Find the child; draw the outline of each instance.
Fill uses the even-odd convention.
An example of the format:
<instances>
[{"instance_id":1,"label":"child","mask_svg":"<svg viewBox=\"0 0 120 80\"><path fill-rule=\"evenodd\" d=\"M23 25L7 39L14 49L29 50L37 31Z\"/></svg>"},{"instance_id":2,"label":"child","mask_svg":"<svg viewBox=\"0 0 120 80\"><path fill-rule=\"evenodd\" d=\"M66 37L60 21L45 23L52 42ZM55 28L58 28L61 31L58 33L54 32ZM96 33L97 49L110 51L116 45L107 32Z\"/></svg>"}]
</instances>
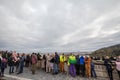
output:
<instances>
[{"instance_id":1,"label":"child","mask_svg":"<svg viewBox=\"0 0 120 80\"><path fill-rule=\"evenodd\" d=\"M66 60L64 63L64 70L67 75L68 75L68 65Z\"/></svg>"}]
</instances>

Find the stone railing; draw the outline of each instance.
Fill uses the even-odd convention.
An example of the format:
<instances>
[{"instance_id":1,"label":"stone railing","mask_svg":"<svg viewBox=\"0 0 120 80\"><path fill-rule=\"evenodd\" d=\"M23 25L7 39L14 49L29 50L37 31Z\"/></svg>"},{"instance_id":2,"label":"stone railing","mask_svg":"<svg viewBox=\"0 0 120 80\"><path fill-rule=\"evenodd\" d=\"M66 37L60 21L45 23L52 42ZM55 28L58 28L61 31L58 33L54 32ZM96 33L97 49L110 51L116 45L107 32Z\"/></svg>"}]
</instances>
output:
<instances>
[{"instance_id":1,"label":"stone railing","mask_svg":"<svg viewBox=\"0 0 120 80\"><path fill-rule=\"evenodd\" d=\"M95 70L98 78L99 77L105 78L105 80L109 78L108 75L107 70L106 72L106 68L103 62L101 61L94 62L95 64ZM113 71L113 79L116 80L120 80L117 72L115 68Z\"/></svg>"}]
</instances>

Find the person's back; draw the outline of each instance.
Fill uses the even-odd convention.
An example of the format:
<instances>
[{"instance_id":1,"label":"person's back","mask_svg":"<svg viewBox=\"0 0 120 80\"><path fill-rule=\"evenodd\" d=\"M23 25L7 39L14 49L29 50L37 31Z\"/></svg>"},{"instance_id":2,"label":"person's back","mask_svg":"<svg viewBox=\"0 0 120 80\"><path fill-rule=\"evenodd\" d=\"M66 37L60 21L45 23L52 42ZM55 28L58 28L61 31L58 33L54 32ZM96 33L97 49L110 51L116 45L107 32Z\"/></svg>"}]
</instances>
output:
<instances>
[{"instance_id":1,"label":"person's back","mask_svg":"<svg viewBox=\"0 0 120 80\"><path fill-rule=\"evenodd\" d=\"M91 68L94 69L94 64L95 63L91 62Z\"/></svg>"},{"instance_id":2,"label":"person's back","mask_svg":"<svg viewBox=\"0 0 120 80\"><path fill-rule=\"evenodd\" d=\"M95 78L97 77L96 72L94 66L95 68L93 60L91 57L92 61L91 59L91 76Z\"/></svg>"},{"instance_id":3,"label":"person's back","mask_svg":"<svg viewBox=\"0 0 120 80\"><path fill-rule=\"evenodd\" d=\"M0 70L1 68L1 57L0 59ZM1 76L1 69L0 71L0 78Z\"/></svg>"},{"instance_id":4,"label":"person's back","mask_svg":"<svg viewBox=\"0 0 120 80\"><path fill-rule=\"evenodd\" d=\"M31 58L32 64L32 74L35 74L37 61L37 56L34 54L33 53Z\"/></svg>"},{"instance_id":5,"label":"person's back","mask_svg":"<svg viewBox=\"0 0 120 80\"><path fill-rule=\"evenodd\" d=\"M59 64L60 59L59 56L60 55L55 55L55 63L58 64Z\"/></svg>"},{"instance_id":6,"label":"person's back","mask_svg":"<svg viewBox=\"0 0 120 80\"><path fill-rule=\"evenodd\" d=\"M37 62L37 56L33 54L32 57L32 64L36 64Z\"/></svg>"},{"instance_id":7,"label":"person's back","mask_svg":"<svg viewBox=\"0 0 120 80\"><path fill-rule=\"evenodd\" d=\"M105 61L104 59L104 64L106 67L107 73L108 71L108 75L110 79L111 80L113 80L112 67L112 63L108 56L107 55Z\"/></svg>"},{"instance_id":8,"label":"person's back","mask_svg":"<svg viewBox=\"0 0 120 80\"><path fill-rule=\"evenodd\" d=\"M79 64L80 63L79 59L79 55L77 55L76 58L76 64Z\"/></svg>"},{"instance_id":9,"label":"person's back","mask_svg":"<svg viewBox=\"0 0 120 80\"><path fill-rule=\"evenodd\" d=\"M85 75L85 63L84 65L85 61L83 56L81 56L79 60L81 61L79 61L80 67L80 71L82 76L84 77Z\"/></svg>"},{"instance_id":10,"label":"person's back","mask_svg":"<svg viewBox=\"0 0 120 80\"><path fill-rule=\"evenodd\" d=\"M80 58L80 64L82 64L83 65L85 61L84 62L84 57L82 55Z\"/></svg>"},{"instance_id":11,"label":"person's back","mask_svg":"<svg viewBox=\"0 0 120 80\"><path fill-rule=\"evenodd\" d=\"M8 59L8 65L10 66L14 66L14 59L11 55Z\"/></svg>"},{"instance_id":12,"label":"person's back","mask_svg":"<svg viewBox=\"0 0 120 80\"><path fill-rule=\"evenodd\" d=\"M63 57L65 56L61 55L60 56L60 62L63 62Z\"/></svg>"},{"instance_id":13,"label":"person's back","mask_svg":"<svg viewBox=\"0 0 120 80\"><path fill-rule=\"evenodd\" d=\"M104 62L105 65L107 70L112 70L112 65L111 67L112 61L111 63L110 59L105 59Z\"/></svg>"},{"instance_id":14,"label":"person's back","mask_svg":"<svg viewBox=\"0 0 120 80\"><path fill-rule=\"evenodd\" d=\"M119 56L116 62L115 61L116 65L116 69L118 73L120 79L120 60Z\"/></svg>"},{"instance_id":15,"label":"person's back","mask_svg":"<svg viewBox=\"0 0 120 80\"><path fill-rule=\"evenodd\" d=\"M85 59L85 68L87 77L90 78L91 76L91 59L88 55Z\"/></svg>"},{"instance_id":16,"label":"person's back","mask_svg":"<svg viewBox=\"0 0 120 80\"><path fill-rule=\"evenodd\" d=\"M1 66L1 57L0 59L0 68Z\"/></svg>"},{"instance_id":17,"label":"person's back","mask_svg":"<svg viewBox=\"0 0 120 80\"><path fill-rule=\"evenodd\" d=\"M4 69L5 71L7 61L6 58L2 58L1 63L1 76L4 76Z\"/></svg>"},{"instance_id":18,"label":"person's back","mask_svg":"<svg viewBox=\"0 0 120 80\"><path fill-rule=\"evenodd\" d=\"M71 52L71 56L70 54L68 61L70 63L69 70L71 76L75 77L76 75L76 71L75 66L76 62L76 58Z\"/></svg>"},{"instance_id":19,"label":"person's back","mask_svg":"<svg viewBox=\"0 0 120 80\"><path fill-rule=\"evenodd\" d=\"M46 60L49 61L50 61L50 57L49 53L46 57Z\"/></svg>"},{"instance_id":20,"label":"person's back","mask_svg":"<svg viewBox=\"0 0 120 80\"><path fill-rule=\"evenodd\" d=\"M76 64L76 57L74 55L70 55L72 56L69 56L69 63L72 64Z\"/></svg>"}]
</instances>

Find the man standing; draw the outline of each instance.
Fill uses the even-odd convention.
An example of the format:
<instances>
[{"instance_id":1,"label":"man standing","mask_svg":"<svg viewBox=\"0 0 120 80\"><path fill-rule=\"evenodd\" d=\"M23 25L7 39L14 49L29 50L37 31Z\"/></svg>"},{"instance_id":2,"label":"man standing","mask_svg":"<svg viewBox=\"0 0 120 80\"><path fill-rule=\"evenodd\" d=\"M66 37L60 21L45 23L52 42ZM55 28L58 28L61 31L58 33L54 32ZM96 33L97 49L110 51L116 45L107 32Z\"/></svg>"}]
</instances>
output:
<instances>
[{"instance_id":1,"label":"man standing","mask_svg":"<svg viewBox=\"0 0 120 80\"><path fill-rule=\"evenodd\" d=\"M76 74L79 75L80 73L80 66L79 62L80 64L79 59L79 55L76 55L76 66L75 64L76 70Z\"/></svg>"},{"instance_id":2,"label":"man standing","mask_svg":"<svg viewBox=\"0 0 120 80\"><path fill-rule=\"evenodd\" d=\"M2 55L1 65L0 63L1 67L1 76L4 77L4 69L5 71L7 61L5 57L3 56Z\"/></svg>"},{"instance_id":3,"label":"man standing","mask_svg":"<svg viewBox=\"0 0 120 80\"><path fill-rule=\"evenodd\" d=\"M15 60L13 56L12 57L12 53L11 53L9 58L8 59L8 64L10 68L9 69L9 74L14 73L14 64Z\"/></svg>"},{"instance_id":4,"label":"man standing","mask_svg":"<svg viewBox=\"0 0 120 80\"><path fill-rule=\"evenodd\" d=\"M46 71L47 73L51 71L50 68L50 58L51 60L49 53L46 57Z\"/></svg>"},{"instance_id":5,"label":"man standing","mask_svg":"<svg viewBox=\"0 0 120 80\"><path fill-rule=\"evenodd\" d=\"M112 63L108 56L107 55L105 61L104 59L104 64L106 67L107 73L108 71L108 75L110 79L111 80L113 80L112 67Z\"/></svg>"},{"instance_id":6,"label":"man standing","mask_svg":"<svg viewBox=\"0 0 120 80\"><path fill-rule=\"evenodd\" d=\"M63 72L64 72L64 62L66 61L66 57L64 56L64 52L61 56L60 54L60 71Z\"/></svg>"},{"instance_id":7,"label":"man standing","mask_svg":"<svg viewBox=\"0 0 120 80\"><path fill-rule=\"evenodd\" d=\"M95 78L97 77L94 67L94 64L92 56L91 59L91 76Z\"/></svg>"},{"instance_id":8,"label":"man standing","mask_svg":"<svg viewBox=\"0 0 120 80\"><path fill-rule=\"evenodd\" d=\"M24 61L25 61L25 57L24 54L25 56L24 52L20 58L19 68L19 72L16 74L20 74L23 73Z\"/></svg>"},{"instance_id":9,"label":"man standing","mask_svg":"<svg viewBox=\"0 0 120 80\"><path fill-rule=\"evenodd\" d=\"M84 57L82 55L79 60L81 61L79 61L80 63L80 72L83 77L85 76L85 64Z\"/></svg>"},{"instance_id":10,"label":"man standing","mask_svg":"<svg viewBox=\"0 0 120 80\"><path fill-rule=\"evenodd\" d=\"M55 56L54 59L55 57L54 62L54 67L53 65L54 69L54 74L58 74L58 66L59 62L60 58L59 60L59 54L58 56L57 52L55 52Z\"/></svg>"},{"instance_id":11,"label":"man standing","mask_svg":"<svg viewBox=\"0 0 120 80\"><path fill-rule=\"evenodd\" d=\"M85 68L87 77L90 78L91 76L91 59L88 55L85 60Z\"/></svg>"},{"instance_id":12,"label":"man standing","mask_svg":"<svg viewBox=\"0 0 120 80\"><path fill-rule=\"evenodd\" d=\"M120 79L120 56L118 56L118 58L116 62L115 61L116 65L116 69L118 73Z\"/></svg>"},{"instance_id":13,"label":"man standing","mask_svg":"<svg viewBox=\"0 0 120 80\"><path fill-rule=\"evenodd\" d=\"M71 52L71 56L70 54L68 61L70 65L69 70L70 75L74 77L76 76L76 71L75 66L76 62L76 58Z\"/></svg>"},{"instance_id":14,"label":"man standing","mask_svg":"<svg viewBox=\"0 0 120 80\"><path fill-rule=\"evenodd\" d=\"M32 67L32 74L35 74L37 61L37 56L34 52L31 57Z\"/></svg>"}]
</instances>

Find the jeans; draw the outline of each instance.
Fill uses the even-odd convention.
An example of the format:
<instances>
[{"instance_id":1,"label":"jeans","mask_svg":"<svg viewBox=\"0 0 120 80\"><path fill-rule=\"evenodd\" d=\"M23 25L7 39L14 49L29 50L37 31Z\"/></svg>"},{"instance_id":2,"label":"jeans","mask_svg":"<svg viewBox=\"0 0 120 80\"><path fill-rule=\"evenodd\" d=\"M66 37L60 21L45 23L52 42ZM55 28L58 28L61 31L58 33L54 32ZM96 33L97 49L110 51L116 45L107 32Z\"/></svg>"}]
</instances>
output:
<instances>
[{"instance_id":1,"label":"jeans","mask_svg":"<svg viewBox=\"0 0 120 80\"><path fill-rule=\"evenodd\" d=\"M95 70L93 69L95 68L91 68L91 72L93 77L97 77L96 74Z\"/></svg>"},{"instance_id":2,"label":"jeans","mask_svg":"<svg viewBox=\"0 0 120 80\"><path fill-rule=\"evenodd\" d=\"M1 72L0 75L3 76L4 76L4 72L5 68L1 68Z\"/></svg>"},{"instance_id":3,"label":"jeans","mask_svg":"<svg viewBox=\"0 0 120 80\"><path fill-rule=\"evenodd\" d=\"M58 73L58 64L54 63L53 70L54 68L54 73Z\"/></svg>"},{"instance_id":4,"label":"jeans","mask_svg":"<svg viewBox=\"0 0 120 80\"><path fill-rule=\"evenodd\" d=\"M20 67L19 73L23 73L23 68L25 66L21 64Z\"/></svg>"},{"instance_id":5,"label":"jeans","mask_svg":"<svg viewBox=\"0 0 120 80\"><path fill-rule=\"evenodd\" d=\"M14 71L14 66L10 66L9 71L9 73L13 73Z\"/></svg>"}]
</instances>

